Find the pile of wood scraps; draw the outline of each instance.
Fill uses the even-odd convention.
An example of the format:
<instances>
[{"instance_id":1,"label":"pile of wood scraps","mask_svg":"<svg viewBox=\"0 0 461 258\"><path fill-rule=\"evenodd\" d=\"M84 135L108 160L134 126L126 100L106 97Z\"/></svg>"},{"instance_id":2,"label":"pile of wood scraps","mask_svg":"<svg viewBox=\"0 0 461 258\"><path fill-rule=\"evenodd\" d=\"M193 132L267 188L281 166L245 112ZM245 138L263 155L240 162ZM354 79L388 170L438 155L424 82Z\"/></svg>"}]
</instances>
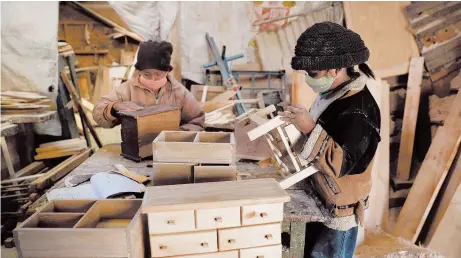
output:
<instances>
[{"instance_id":1,"label":"pile of wood scraps","mask_svg":"<svg viewBox=\"0 0 461 258\"><path fill-rule=\"evenodd\" d=\"M54 105L48 97L35 92L6 91L1 92L1 106L0 104L2 114L35 114L43 112L52 109Z\"/></svg>"},{"instance_id":2,"label":"pile of wood scraps","mask_svg":"<svg viewBox=\"0 0 461 258\"><path fill-rule=\"evenodd\" d=\"M62 157L69 156L77 154L87 147L87 143L86 143L85 139L80 138L74 139L58 141L42 144L37 148L35 150L37 153L34 160L41 160Z\"/></svg>"},{"instance_id":3,"label":"pile of wood scraps","mask_svg":"<svg viewBox=\"0 0 461 258\"><path fill-rule=\"evenodd\" d=\"M452 78L458 74L461 67L461 63L459 60L461 56L461 3L457 2L442 1L440 2L415 2L405 8L406 14L411 27L411 30L418 44L421 54L425 59L425 65L429 71L428 76L432 82L432 86L436 94L441 97L448 95L450 88L450 82Z\"/></svg>"}]
</instances>

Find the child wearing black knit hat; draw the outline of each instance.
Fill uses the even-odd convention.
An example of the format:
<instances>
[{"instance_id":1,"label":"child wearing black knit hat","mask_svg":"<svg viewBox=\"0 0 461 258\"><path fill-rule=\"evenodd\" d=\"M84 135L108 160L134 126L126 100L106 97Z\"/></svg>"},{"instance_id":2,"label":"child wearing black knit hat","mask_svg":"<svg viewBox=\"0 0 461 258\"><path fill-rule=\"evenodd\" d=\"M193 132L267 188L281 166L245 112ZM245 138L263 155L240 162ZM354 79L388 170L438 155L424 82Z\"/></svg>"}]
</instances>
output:
<instances>
[{"instance_id":1,"label":"child wearing black knit hat","mask_svg":"<svg viewBox=\"0 0 461 258\"><path fill-rule=\"evenodd\" d=\"M307 223L306 228L309 236L306 240L305 257L353 257L359 225L363 225L364 211L368 206L368 197L371 187L371 169L374 157L380 138L380 109L366 86L368 79L375 77L366 62L370 54L360 35L337 24L329 22L316 23L299 36L291 64L293 69L305 73L306 83L318 94L309 111L302 106L283 103L284 111L279 113L282 120L292 123L304 134L305 140L296 146L299 156L320 171L307 179L306 190L312 197L318 201L327 219L321 223ZM358 72L354 69L358 65Z\"/></svg>"}]
</instances>

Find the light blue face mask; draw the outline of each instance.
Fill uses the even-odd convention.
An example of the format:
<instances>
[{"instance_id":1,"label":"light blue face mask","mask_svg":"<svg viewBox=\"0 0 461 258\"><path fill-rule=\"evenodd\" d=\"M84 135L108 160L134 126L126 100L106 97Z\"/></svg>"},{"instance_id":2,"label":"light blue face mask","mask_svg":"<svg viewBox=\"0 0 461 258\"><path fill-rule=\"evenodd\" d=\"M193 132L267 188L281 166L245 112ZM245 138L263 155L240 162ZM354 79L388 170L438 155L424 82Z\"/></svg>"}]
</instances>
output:
<instances>
[{"instance_id":1,"label":"light blue face mask","mask_svg":"<svg viewBox=\"0 0 461 258\"><path fill-rule=\"evenodd\" d=\"M326 75L320 78L313 78L306 73L308 72L305 72L305 82L312 88L315 93L323 93L328 91L331 87L336 78L328 75Z\"/></svg>"}]
</instances>

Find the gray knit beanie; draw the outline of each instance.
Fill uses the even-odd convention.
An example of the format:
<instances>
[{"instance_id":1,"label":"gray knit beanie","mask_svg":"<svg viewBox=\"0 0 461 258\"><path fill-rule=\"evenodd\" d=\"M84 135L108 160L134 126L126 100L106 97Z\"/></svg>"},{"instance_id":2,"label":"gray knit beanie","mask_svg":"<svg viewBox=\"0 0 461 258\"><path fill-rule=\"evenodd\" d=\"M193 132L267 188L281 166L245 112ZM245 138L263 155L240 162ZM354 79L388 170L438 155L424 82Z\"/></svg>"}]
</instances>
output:
<instances>
[{"instance_id":1,"label":"gray knit beanie","mask_svg":"<svg viewBox=\"0 0 461 258\"><path fill-rule=\"evenodd\" d=\"M347 29L340 25L330 22L323 22L315 24L303 32L297 41L295 49L295 56L292 58L291 65L294 70L323 70L345 68L360 64L367 61L370 54L368 49L365 45L359 34Z\"/></svg>"}]
</instances>

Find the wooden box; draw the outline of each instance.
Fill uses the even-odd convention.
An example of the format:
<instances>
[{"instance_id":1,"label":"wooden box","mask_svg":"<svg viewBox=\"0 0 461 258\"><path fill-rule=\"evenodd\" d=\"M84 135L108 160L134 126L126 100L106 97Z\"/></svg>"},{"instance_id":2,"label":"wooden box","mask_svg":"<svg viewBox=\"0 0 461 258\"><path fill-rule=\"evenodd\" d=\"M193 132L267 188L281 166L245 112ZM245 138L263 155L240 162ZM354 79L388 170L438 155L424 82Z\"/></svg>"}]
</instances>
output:
<instances>
[{"instance_id":1,"label":"wooden box","mask_svg":"<svg viewBox=\"0 0 461 258\"><path fill-rule=\"evenodd\" d=\"M152 141L158 136L161 131L168 130L179 130L180 120L180 108L173 106L169 106L158 105L154 106L148 107L138 111L118 112L121 118L122 154L125 157L139 162L141 159L152 155Z\"/></svg>"},{"instance_id":2,"label":"wooden box","mask_svg":"<svg viewBox=\"0 0 461 258\"><path fill-rule=\"evenodd\" d=\"M17 227L13 232L19 257L119 257L144 258L144 241L142 220L139 210L143 200L117 200L58 200L50 202Z\"/></svg>"},{"instance_id":3,"label":"wooden box","mask_svg":"<svg viewBox=\"0 0 461 258\"><path fill-rule=\"evenodd\" d=\"M163 185L167 185L209 182L228 181L232 181L237 179L237 170L236 166L220 165L213 166L201 165L194 163L153 163L153 170L152 181L154 186Z\"/></svg>"},{"instance_id":4,"label":"wooden box","mask_svg":"<svg viewBox=\"0 0 461 258\"><path fill-rule=\"evenodd\" d=\"M153 159L154 163L186 163L209 164L235 164L235 139L233 133L223 132L193 132L171 131L163 131L155 139L152 144Z\"/></svg>"},{"instance_id":5,"label":"wooden box","mask_svg":"<svg viewBox=\"0 0 461 258\"><path fill-rule=\"evenodd\" d=\"M148 187L142 205L141 212L147 215L151 257L188 257L195 254L201 257L209 257L236 258L241 257L252 258L265 256L281 258L282 254L281 245L281 222L283 218L283 203L289 201L290 197L280 186L275 179L262 179L205 183Z\"/></svg>"}]
</instances>

